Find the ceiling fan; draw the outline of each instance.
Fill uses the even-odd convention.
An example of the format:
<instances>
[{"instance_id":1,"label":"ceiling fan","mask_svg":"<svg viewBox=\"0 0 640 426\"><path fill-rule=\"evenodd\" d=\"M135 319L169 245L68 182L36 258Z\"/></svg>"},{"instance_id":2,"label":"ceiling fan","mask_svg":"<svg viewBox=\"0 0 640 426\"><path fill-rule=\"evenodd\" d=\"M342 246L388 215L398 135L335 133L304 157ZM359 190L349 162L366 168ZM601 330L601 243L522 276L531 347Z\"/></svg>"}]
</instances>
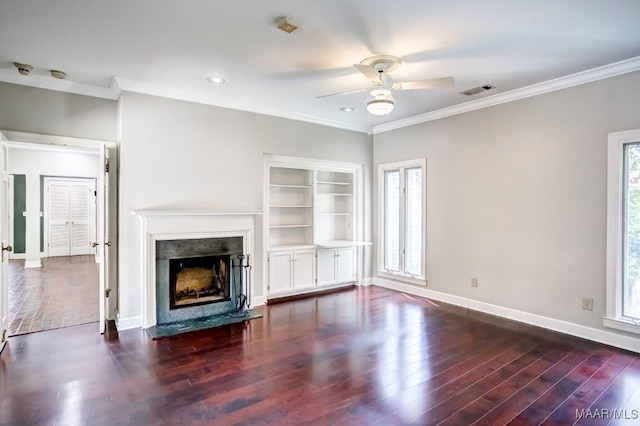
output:
<instances>
[{"instance_id":1,"label":"ceiling fan","mask_svg":"<svg viewBox=\"0 0 640 426\"><path fill-rule=\"evenodd\" d=\"M384 115L389 113L395 108L395 101L391 93L392 90L405 90L428 89L452 86L454 82L453 77L448 77L420 80L408 82L394 83L385 82L384 75L394 70L402 63L402 59L398 57L389 55L374 55L353 66L366 77L373 82L373 87L362 89L318 96L318 99L332 96L358 93L368 91L375 98L367 102L367 109L371 114L378 115Z\"/></svg>"}]
</instances>

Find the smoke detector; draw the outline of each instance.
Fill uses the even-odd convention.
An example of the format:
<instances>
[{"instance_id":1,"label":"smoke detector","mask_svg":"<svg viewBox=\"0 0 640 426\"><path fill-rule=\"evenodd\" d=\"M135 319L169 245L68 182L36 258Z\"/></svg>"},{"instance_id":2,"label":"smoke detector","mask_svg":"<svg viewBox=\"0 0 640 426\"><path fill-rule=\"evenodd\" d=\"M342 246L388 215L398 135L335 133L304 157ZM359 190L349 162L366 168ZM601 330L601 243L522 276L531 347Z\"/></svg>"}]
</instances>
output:
<instances>
[{"instance_id":1,"label":"smoke detector","mask_svg":"<svg viewBox=\"0 0 640 426\"><path fill-rule=\"evenodd\" d=\"M18 70L18 72L22 75L29 75L31 71L33 68L31 65L19 63L15 62L14 65Z\"/></svg>"},{"instance_id":2,"label":"smoke detector","mask_svg":"<svg viewBox=\"0 0 640 426\"><path fill-rule=\"evenodd\" d=\"M484 92L494 89L495 89L495 86L489 84L485 84L485 85L480 86L460 92L459 93L466 96L471 96Z\"/></svg>"},{"instance_id":3,"label":"smoke detector","mask_svg":"<svg viewBox=\"0 0 640 426\"><path fill-rule=\"evenodd\" d=\"M50 70L50 73L51 77L58 79L65 79L66 77L66 73L63 72L58 70Z\"/></svg>"},{"instance_id":4,"label":"smoke detector","mask_svg":"<svg viewBox=\"0 0 640 426\"><path fill-rule=\"evenodd\" d=\"M281 30L290 34L291 33L297 29L298 29L298 26L292 22L289 18L285 17L282 17L277 23L277 28Z\"/></svg>"}]
</instances>

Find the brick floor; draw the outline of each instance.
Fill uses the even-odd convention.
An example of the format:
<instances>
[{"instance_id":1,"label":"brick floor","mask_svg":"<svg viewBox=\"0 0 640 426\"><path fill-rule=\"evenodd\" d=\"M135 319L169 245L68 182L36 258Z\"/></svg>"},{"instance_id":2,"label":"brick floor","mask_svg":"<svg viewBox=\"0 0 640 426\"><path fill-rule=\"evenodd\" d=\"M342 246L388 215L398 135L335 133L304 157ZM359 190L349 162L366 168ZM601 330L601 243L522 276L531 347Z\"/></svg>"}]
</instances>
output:
<instances>
[{"instance_id":1,"label":"brick floor","mask_svg":"<svg viewBox=\"0 0 640 426\"><path fill-rule=\"evenodd\" d=\"M81 256L53 257L42 259L42 268L24 268L24 260L11 260L9 267L9 336L17 335L99 321L99 267L93 255Z\"/></svg>"}]
</instances>

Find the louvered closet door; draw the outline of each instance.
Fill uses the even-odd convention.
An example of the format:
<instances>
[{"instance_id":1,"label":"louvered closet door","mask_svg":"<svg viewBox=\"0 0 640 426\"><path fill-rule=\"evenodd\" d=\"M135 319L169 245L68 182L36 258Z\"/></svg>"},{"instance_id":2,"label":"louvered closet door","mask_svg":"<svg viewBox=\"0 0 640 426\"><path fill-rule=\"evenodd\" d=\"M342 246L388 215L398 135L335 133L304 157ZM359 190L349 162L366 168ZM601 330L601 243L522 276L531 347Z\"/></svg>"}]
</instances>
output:
<instances>
[{"instance_id":1,"label":"louvered closet door","mask_svg":"<svg viewBox=\"0 0 640 426\"><path fill-rule=\"evenodd\" d=\"M48 188L49 206L49 211L48 256L66 256L70 254L70 246L69 242L70 238L70 197L69 184L66 182L49 182Z\"/></svg>"},{"instance_id":2,"label":"louvered closet door","mask_svg":"<svg viewBox=\"0 0 640 426\"><path fill-rule=\"evenodd\" d=\"M92 181L51 180L48 184L48 256L61 256L91 254L94 250L91 246L91 211L93 188Z\"/></svg>"},{"instance_id":3,"label":"louvered closet door","mask_svg":"<svg viewBox=\"0 0 640 426\"><path fill-rule=\"evenodd\" d=\"M91 189L88 183L72 183L70 187L70 255L90 254L91 250L90 223L89 224L90 214L90 201L91 203L90 193Z\"/></svg>"}]
</instances>

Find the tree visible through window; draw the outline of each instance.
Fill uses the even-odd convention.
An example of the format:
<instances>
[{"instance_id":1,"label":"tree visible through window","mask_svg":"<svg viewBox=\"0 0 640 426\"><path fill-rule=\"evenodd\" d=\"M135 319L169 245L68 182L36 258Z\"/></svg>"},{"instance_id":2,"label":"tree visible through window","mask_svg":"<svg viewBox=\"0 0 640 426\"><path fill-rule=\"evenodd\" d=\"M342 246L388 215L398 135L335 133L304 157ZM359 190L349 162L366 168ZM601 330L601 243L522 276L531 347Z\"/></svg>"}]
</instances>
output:
<instances>
[{"instance_id":1,"label":"tree visible through window","mask_svg":"<svg viewBox=\"0 0 640 426\"><path fill-rule=\"evenodd\" d=\"M623 289L622 312L623 316L640 320L640 143L625 145L625 182L624 230Z\"/></svg>"},{"instance_id":2,"label":"tree visible through window","mask_svg":"<svg viewBox=\"0 0 640 426\"><path fill-rule=\"evenodd\" d=\"M383 206L381 210L381 234L383 238L380 254L381 271L388 273L402 275L413 278L424 278L425 208L424 204L425 182L425 160L415 160L406 162L380 165L380 196Z\"/></svg>"}]
</instances>

